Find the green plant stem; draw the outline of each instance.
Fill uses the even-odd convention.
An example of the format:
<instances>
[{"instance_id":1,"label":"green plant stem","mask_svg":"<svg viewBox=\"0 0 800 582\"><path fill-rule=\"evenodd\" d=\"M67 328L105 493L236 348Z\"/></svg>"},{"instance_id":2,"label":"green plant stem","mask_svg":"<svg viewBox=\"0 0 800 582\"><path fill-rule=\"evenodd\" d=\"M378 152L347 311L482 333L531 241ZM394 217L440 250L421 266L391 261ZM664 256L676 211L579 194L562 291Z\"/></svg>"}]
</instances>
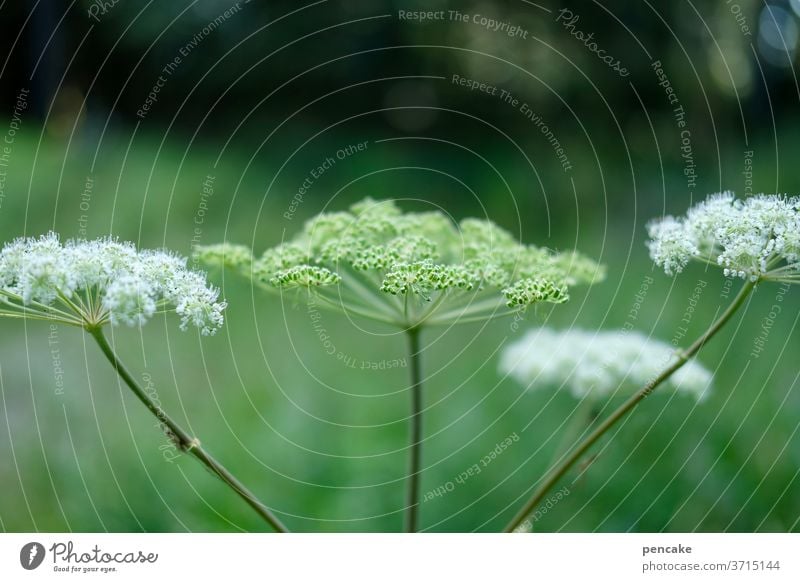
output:
<instances>
[{"instance_id":1,"label":"green plant stem","mask_svg":"<svg viewBox=\"0 0 800 582\"><path fill-rule=\"evenodd\" d=\"M459 308L449 310L443 313L431 315L431 323L439 323L443 321L451 321L455 319L459 321L467 316L478 314L482 314L490 316L499 316L504 314L503 310L506 306L505 302L500 298L492 298L471 303ZM515 312L511 311L512 315Z\"/></svg>"},{"instance_id":2,"label":"green plant stem","mask_svg":"<svg viewBox=\"0 0 800 582\"><path fill-rule=\"evenodd\" d=\"M420 330L417 326L407 330L410 370L412 409L410 431L410 454L409 473L407 478L405 532L417 532L419 521L419 506L421 467L422 425L422 378L421 371Z\"/></svg>"},{"instance_id":3,"label":"green plant stem","mask_svg":"<svg viewBox=\"0 0 800 582\"><path fill-rule=\"evenodd\" d=\"M573 414L573 418L569 421L564 431L562 436L554 450L549 465L555 464L563 455L567 453L572 444L584 433L589 431L594 423L597 416L596 403L590 395L584 398L578 405Z\"/></svg>"},{"instance_id":4,"label":"green plant stem","mask_svg":"<svg viewBox=\"0 0 800 582\"><path fill-rule=\"evenodd\" d=\"M708 342L730 319L743 304L757 283L748 281L725 311L688 349L679 353L675 361L628 399L607 418L578 445L564 460L549 471L539 487L506 527L504 532L512 532L522 525L531 512L538 507L552 488L587 451L610 429L648 395L678 370Z\"/></svg>"},{"instance_id":5,"label":"green plant stem","mask_svg":"<svg viewBox=\"0 0 800 582\"><path fill-rule=\"evenodd\" d=\"M313 296L321 300L322 304L327 306L330 309L339 313L344 312L345 314L354 313L369 319L383 322L391 325L395 325L399 324L396 320L386 317L381 314L367 310L362 309L351 304L340 301L333 300L325 296L320 291L316 291Z\"/></svg>"},{"instance_id":6,"label":"green plant stem","mask_svg":"<svg viewBox=\"0 0 800 582\"><path fill-rule=\"evenodd\" d=\"M120 377L127 385L141 402L153 413L184 452L190 453L198 459L215 474L235 492L278 532L284 533L289 531L280 520L239 481L223 466L204 450L199 441L190 435L174 421L158 406L151 399L145 391L134 379L116 355L103 333L101 328L87 328L88 333L95 339L100 348Z\"/></svg>"}]
</instances>

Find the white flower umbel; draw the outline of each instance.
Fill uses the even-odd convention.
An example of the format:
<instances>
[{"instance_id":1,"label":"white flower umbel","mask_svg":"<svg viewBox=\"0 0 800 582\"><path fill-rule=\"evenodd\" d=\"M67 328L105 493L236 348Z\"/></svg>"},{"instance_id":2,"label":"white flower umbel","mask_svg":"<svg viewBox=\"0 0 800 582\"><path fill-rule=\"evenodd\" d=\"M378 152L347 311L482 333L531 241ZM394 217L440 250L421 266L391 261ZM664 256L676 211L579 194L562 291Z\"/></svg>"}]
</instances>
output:
<instances>
[{"instance_id":1,"label":"white flower umbel","mask_svg":"<svg viewBox=\"0 0 800 582\"><path fill-rule=\"evenodd\" d=\"M420 331L428 326L486 321L513 314L540 303L559 304L568 300L570 285L600 281L604 275L602 266L574 252L558 253L517 242L511 234L487 220L466 219L456 224L443 212L404 213L393 201L365 199L344 212L323 213L310 220L295 238L267 251L257 259L247 247L226 244L198 249L198 258L208 264L235 268L265 289L283 292L304 290L332 309L378 321L403 329L408 340L411 403L410 458L407 486L405 530L411 532L418 529L423 406Z\"/></svg>"},{"instance_id":2,"label":"white flower umbel","mask_svg":"<svg viewBox=\"0 0 800 582\"><path fill-rule=\"evenodd\" d=\"M108 238L93 240L72 240L62 244L54 232L37 238L22 238L5 245L0 252L0 316L49 320L89 328L98 328L107 323L140 326L158 313L173 311L180 316L182 330L194 325L203 335L213 334L223 325L223 314L226 304L218 300L219 292L208 285L203 274L189 270L185 259L165 251L139 251L131 244Z\"/></svg>"},{"instance_id":3,"label":"white flower umbel","mask_svg":"<svg viewBox=\"0 0 800 582\"><path fill-rule=\"evenodd\" d=\"M752 281L769 280L800 284L800 198L775 195L755 195L739 201L730 191L714 195L689 209L685 217L676 218L668 216L650 223L648 227L650 238L648 245L652 259L669 274L680 273L690 260L698 260L721 266L727 276L734 276Z\"/></svg>"},{"instance_id":4,"label":"white flower umbel","mask_svg":"<svg viewBox=\"0 0 800 582\"><path fill-rule=\"evenodd\" d=\"M594 332L577 329L559 331L546 328L530 330L524 337L507 347L500 360L500 371L511 376L529 389L565 388L578 398L588 397L595 399L614 396L630 396L636 389L652 380L677 357L675 349L665 343L651 339L640 333L615 330ZM666 383L678 392L687 393L699 399L705 398L712 381L712 374L693 359L669 377Z\"/></svg>"},{"instance_id":5,"label":"white flower umbel","mask_svg":"<svg viewBox=\"0 0 800 582\"><path fill-rule=\"evenodd\" d=\"M173 311L181 318L181 330L194 325L202 335L212 335L222 326L225 303L218 300L219 292L207 284L205 275L187 269L186 259L165 251L139 251L131 244L108 238L93 240L73 240L62 244L56 234L50 233L38 238L20 238L4 246L0 253L0 317L42 320L81 327L92 336L121 379L156 418L173 443L202 462L278 532L288 531L279 519L221 464L206 451L198 440L174 421L136 380L117 356L103 332L105 324L140 326L157 314Z\"/></svg>"}]
</instances>

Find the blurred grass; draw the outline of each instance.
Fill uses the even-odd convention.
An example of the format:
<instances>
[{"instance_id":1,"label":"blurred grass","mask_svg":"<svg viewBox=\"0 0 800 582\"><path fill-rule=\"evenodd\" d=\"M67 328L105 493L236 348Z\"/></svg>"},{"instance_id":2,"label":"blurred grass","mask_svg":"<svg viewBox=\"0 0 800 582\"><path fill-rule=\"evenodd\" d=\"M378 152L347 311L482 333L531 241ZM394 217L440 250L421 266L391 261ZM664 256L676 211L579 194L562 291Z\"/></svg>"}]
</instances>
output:
<instances>
[{"instance_id":1,"label":"blurred grass","mask_svg":"<svg viewBox=\"0 0 800 582\"><path fill-rule=\"evenodd\" d=\"M247 283L214 273L230 304L225 331L212 339L179 332L173 320L156 321L142 330L114 329L117 349L136 375L150 374L165 408L198 435L209 450L280 513L292 529L316 531L389 531L401 528L407 408L406 369L354 370L324 351L302 303L284 302L252 292ZM702 404L664 394L647 399L554 509L535 525L537 530L797 531L800 512L797 364L796 293L791 290L760 358L748 358L778 287L762 287L741 317L700 353L700 360L716 373L714 394ZM167 442L144 409L127 393L96 349L78 330L58 329L58 350L65 371L63 396L56 393L48 326L3 321L0 345L3 413L0 417L0 524L5 531L155 531L263 529L248 509L190 458L166 463L160 449ZM319 210L333 185L347 183L347 174L318 183L290 222L281 218L295 187L324 150L319 146L282 172L267 195L275 171L265 150L248 167L249 151L227 150L214 168L217 152L176 139L136 133L132 141L112 131L99 141L17 141L0 217L5 239L55 228L65 236L78 235L81 191L88 175L94 180L87 236L112 233L147 246L166 245L188 255L204 177L215 174L215 192L200 231L202 244L228 239L266 248ZM499 150L496 162L515 192L519 213L495 176L452 152L437 160L437 167L458 169L481 199L472 199L442 176L399 170L358 181L332 203L336 209L359 197L416 197L434 201L462 216L487 214L528 241L560 248L575 246L609 264L609 280L588 290L578 290L569 304L531 313L528 324L614 328L623 324L645 275L654 277L636 327L668 341L675 332L697 280L707 281L686 339L696 336L725 302L722 275L695 267L674 281L652 270L643 242L643 222L662 211L659 175L646 159L634 160L640 180L636 206L632 204L624 160L607 156L606 198L589 173L575 176L577 201L543 162L543 190ZM496 373L497 348L521 334L503 321L425 334L426 402L423 492L453 480L515 431L521 438L478 475L422 506L423 526L439 531L498 530L520 504L521 498L546 467L561 436L555 433L576 402L545 390L529 393ZM337 350L360 362L404 358L403 338L362 332L340 315L324 313L323 321ZM373 149L344 171L357 177L385 165L418 165L424 153L397 145L391 156ZM689 200L682 195L665 201L669 211L682 212ZM787 175L781 184L797 188L798 176ZM783 157L798 154L791 147L780 150ZM732 163L729 173L735 183L738 167Z\"/></svg>"}]
</instances>

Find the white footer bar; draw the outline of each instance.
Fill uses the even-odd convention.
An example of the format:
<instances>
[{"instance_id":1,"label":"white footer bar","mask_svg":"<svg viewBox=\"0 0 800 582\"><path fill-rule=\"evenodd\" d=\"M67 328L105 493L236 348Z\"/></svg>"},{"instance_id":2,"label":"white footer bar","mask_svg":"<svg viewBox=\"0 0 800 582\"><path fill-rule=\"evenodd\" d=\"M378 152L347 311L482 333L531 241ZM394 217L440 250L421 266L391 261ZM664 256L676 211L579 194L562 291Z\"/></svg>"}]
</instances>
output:
<instances>
[{"instance_id":1,"label":"white footer bar","mask_svg":"<svg viewBox=\"0 0 800 582\"><path fill-rule=\"evenodd\" d=\"M800 534L422 534L416 535L380 534L4 534L0 536L0 580L136 580L186 579L253 580L307 580L360 582L455 580L459 582L521 579L560 580L733 580L800 581Z\"/></svg>"}]
</instances>

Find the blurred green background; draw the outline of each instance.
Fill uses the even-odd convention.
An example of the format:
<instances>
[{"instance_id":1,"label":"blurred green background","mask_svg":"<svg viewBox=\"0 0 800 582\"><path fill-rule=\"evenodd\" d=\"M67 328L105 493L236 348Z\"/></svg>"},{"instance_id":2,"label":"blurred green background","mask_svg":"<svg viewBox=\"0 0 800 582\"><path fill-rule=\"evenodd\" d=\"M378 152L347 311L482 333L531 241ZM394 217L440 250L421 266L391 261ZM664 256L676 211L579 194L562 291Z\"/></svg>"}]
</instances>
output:
<instances>
[{"instance_id":1,"label":"blurred green background","mask_svg":"<svg viewBox=\"0 0 800 582\"><path fill-rule=\"evenodd\" d=\"M646 278L652 277L635 326L667 342L676 334L697 281L707 282L683 343L688 346L735 293L719 272L694 266L674 280L653 269L644 244L646 221L666 213L680 213L710 192L799 192L800 114L796 63L800 2L780 1L573 4L549 2L240 2L180 0L167 6L141 3L0 6L3 24L0 133L9 139L0 196L2 241L55 229L65 237L115 235L146 247L166 246L189 256L194 245L228 240L264 249L291 235L318 211L343 209L364 196L401 199L408 210L438 206L455 217L487 216L528 242L557 249L576 248L609 265L605 283L575 292L569 304L532 311L518 330L505 320L424 335L426 386L423 493L453 480L515 432L521 438L478 475L422 506L422 527L431 531L499 531L552 460L577 401L551 390L530 391L497 373L498 350L534 325L616 328L624 324ZM210 273L229 303L224 331L211 339L181 332L169 316L140 330L114 329L117 350L137 377L151 381L165 409L200 438L208 448L298 531L398 531L402 522L408 406L407 369L361 370L361 363L406 358L403 338L329 312L322 317L339 357L327 355L301 300L282 302L227 274ZM713 395L701 404L668 393L646 399L561 500L536 526L538 531L795 531L800 529L800 465L797 292L790 290L759 357L750 355L780 288L762 286L743 314L702 351L699 360L716 374ZM193 459L164 460L166 440L86 337L74 329L0 320L0 528L5 531L229 531L265 529L256 516ZM314 168L341 149L365 141L365 150L338 160L292 205L299 188ZM574 34L577 29L626 65L628 76L617 75ZM521 27L515 38L472 21L476 14ZM443 20L405 21L398 11L444 10ZM495 96L453 83L453 74L498 88ZM659 61L678 100L672 104L653 63ZM551 134L524 116L523 102L543 120ZM149 110L141 110L161 75L164 80ZM570 162L566 170L555 150L554 138ZM449 9L469 15L467 23L449 18ZM684 108L686 127L679 127L674 107ZM180 56L174 72L163 69ZM516 104L497 96L507 90Z\"/></svg>"}]
</instances>

